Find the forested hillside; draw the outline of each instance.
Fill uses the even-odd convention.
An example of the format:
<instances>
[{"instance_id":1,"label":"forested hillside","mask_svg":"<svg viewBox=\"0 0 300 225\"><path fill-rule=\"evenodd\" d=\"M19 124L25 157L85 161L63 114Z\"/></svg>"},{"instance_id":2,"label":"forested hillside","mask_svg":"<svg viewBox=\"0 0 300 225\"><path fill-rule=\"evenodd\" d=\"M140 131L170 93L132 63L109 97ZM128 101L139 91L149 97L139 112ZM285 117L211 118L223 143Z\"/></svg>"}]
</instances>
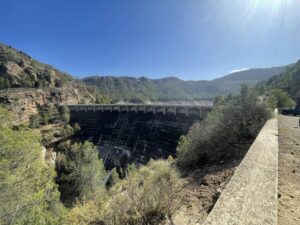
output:
<instances>
[{"instance_id":1,"label":"forested hillside","mask_svg":"<svg viewBox=\"0 0 300 225\"><path fill-rule=\"evenodd\" d=\"M268 81L264 83L265 82L260 83L261 86L266 85L267 89L281 89L287 92L300 106L300 59L296 64L290 67L283 73L277 76L271 77Z\"/></svg>"},{"instance_id":2,"label":"forested hillside","mask_svg":"<svg viewBox=\"0 0 300 225\"><path fill-rule=\"evenodd\" d=\"M258 81L265 80L284 71L286 67L273 67L275 68L257 69L250 69L250 70L233 73L223 77L210 81L201 80L199 81L184 81L174 77L169 77L161 79L150 79L143 77L139 78L127 77L121 77L99 76L89 77L82 80L87 84L96 87L115 101L147 102L148 101L194 101L206 99L212 99L216 96L226 94L233 92L238 92L241 84L245 83L251 86L255 85Z\"/></svg>"},{"instance_id":3,"label":"forested hillside","mask_svg":"<svg viewBox=\"0 0 300 225\"><path fill-rule=\"evenodd\" d=\"M73 79L71 76L56 69L49 65L44 64L37 61L31 58L30 56L23 52L6 45L0 44L0 89L22 87L34 88L55 87L60 87L65 84L72 81Z\"/></svg>"}]
</instances>

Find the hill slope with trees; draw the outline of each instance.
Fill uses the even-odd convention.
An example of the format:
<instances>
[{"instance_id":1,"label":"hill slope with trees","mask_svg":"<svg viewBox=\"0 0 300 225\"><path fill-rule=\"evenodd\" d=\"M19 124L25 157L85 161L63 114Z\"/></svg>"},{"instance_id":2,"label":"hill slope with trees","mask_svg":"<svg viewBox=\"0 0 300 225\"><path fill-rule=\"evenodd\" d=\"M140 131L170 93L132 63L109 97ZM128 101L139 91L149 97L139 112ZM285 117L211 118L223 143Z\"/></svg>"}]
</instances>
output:
<instances>
[{"instance_id":1,"label":"hill slope with trees","mask_svg":"<svg viewBox=\"0 0 300 225\"><path fill-rule=\"evenodd\" d=\"M275 76L271 78L266 82L262 82L258 85L266 86L265 90L266 89L270 90L271 89L280 89L288 93L296 102L299 107L300 105L300 59L297 63L290 67L283 73L277 76Z\"/></svg>"},{"instance_id":2,"label":"hill slope with trees","mask_svg":"<svg viewBox=\"0 0 300 225\"><path fill-rule=\"evenodd\" d=\"M245 83L251 86L255 85L258 81L265 80L284 71L286 67L273 67L275 68L255 69L251 69L244 71L233 73L223 77L210 81L203 80L195 81L185 81L175 77L169 77L161 79L151 79L143 77L139 78L127 77L97 76L84 78L82 81L89 85L97 88L116 101L143 102L152 101L150 102L161 101L194 101L206 99L212 99L216 96L238 91L241 84Z\"/></svg>"},{"instance_id":3,"label":"hill slope with trees","mask_svg":"<svg viewBox=\"0 0 300 225\"><path fill-rule=\"evenodd\" d=\"M25 53L0 43L0 104L7 108L15 114L17 120L24 121L28 121L30 115L38 113L40 107L63 103L71 104L88 103L98 103L110 101L104 96L98 91L90 87L88 87L80 81L75 79L70 75L60 71L49 65L41 63L31 57Z\"/></svg>"}]
</instances>

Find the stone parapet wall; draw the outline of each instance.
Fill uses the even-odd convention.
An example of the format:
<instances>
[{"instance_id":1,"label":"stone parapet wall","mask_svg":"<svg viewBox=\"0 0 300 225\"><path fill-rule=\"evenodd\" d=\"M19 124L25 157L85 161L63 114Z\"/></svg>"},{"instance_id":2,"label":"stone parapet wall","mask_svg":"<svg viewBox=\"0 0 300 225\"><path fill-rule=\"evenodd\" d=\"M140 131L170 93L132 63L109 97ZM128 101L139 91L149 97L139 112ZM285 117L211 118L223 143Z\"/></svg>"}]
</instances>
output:
<instances>
[{"instance_id":1,"label":"stone parapet wall","mask_svg":"<svg viewBox=\"0 0 300 225\"><path fill-rule=\"evenodd\" d=\"M267 122L259 134L241 163L237 168L235 173L218 200L203 225L277 225L277 210L278 172L278 121L276 117Z\"/></svg>"}]
</instances>

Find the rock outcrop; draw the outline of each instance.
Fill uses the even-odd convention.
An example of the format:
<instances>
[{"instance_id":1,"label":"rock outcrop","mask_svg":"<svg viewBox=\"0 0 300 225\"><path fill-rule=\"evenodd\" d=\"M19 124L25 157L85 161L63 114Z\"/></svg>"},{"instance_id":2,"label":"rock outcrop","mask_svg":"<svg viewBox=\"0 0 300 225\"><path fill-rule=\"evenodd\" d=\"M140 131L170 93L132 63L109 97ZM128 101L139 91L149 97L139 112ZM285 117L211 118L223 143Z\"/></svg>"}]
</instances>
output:
<instances>
[{"instance_id":1,"label":"rock outcrop","mask_svg":"<svg viewBox=\"0 0 300 225\"><path fill-rule=\"evenodd\" d=\"M0 103L6 107L10 111L15 115L15 122L27 122L31 114L38 114L38 107L42 107L46 105L51 105L64 103L69 104L87 103L91 103L95 101L95 97L83 86L74 82L59 88L47 88L43 89L33 88L23 88L7 89L0 91Z\"/></svg>"},{"instance_id":2,"label":"rock outcrop","mask_svg":"<svg viewBox=\"0 0 300 225\"><path fill-rule=\"evenodd\" d=\"M105 99L100 93L92 88L88 87L80 81L75 79L70 75L56 69L49 65L38 62L26 54L11 47L6 45L0 44L0 104L10 110L15 116L15 122L27 122L31 114L38 114L38 108L40 107L63 103L68 104L91 103L95 102L97 98L102 100Z\"/></svg>"}]
</instances>

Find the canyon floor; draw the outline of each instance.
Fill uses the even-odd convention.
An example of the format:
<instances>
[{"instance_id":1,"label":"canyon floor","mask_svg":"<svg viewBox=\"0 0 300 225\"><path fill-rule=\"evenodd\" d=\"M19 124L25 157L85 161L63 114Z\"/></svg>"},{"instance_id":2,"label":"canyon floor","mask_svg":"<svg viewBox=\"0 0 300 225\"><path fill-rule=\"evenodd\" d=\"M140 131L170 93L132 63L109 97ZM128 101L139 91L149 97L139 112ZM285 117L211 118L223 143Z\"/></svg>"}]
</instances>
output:
<instances>
[{"instance_id":1,"label":"canyon floor","mask_svg":"<svg viewBox=\"0 0 300 225\"><path fill-rule=\"evenodd\" d=\"M278 225L300 225L300 134L299 117L287 116L280 115L279 118L279 173L278 171L279 179L278 196L279 200L278 207Z\"/></svg>"}]
</instances>

